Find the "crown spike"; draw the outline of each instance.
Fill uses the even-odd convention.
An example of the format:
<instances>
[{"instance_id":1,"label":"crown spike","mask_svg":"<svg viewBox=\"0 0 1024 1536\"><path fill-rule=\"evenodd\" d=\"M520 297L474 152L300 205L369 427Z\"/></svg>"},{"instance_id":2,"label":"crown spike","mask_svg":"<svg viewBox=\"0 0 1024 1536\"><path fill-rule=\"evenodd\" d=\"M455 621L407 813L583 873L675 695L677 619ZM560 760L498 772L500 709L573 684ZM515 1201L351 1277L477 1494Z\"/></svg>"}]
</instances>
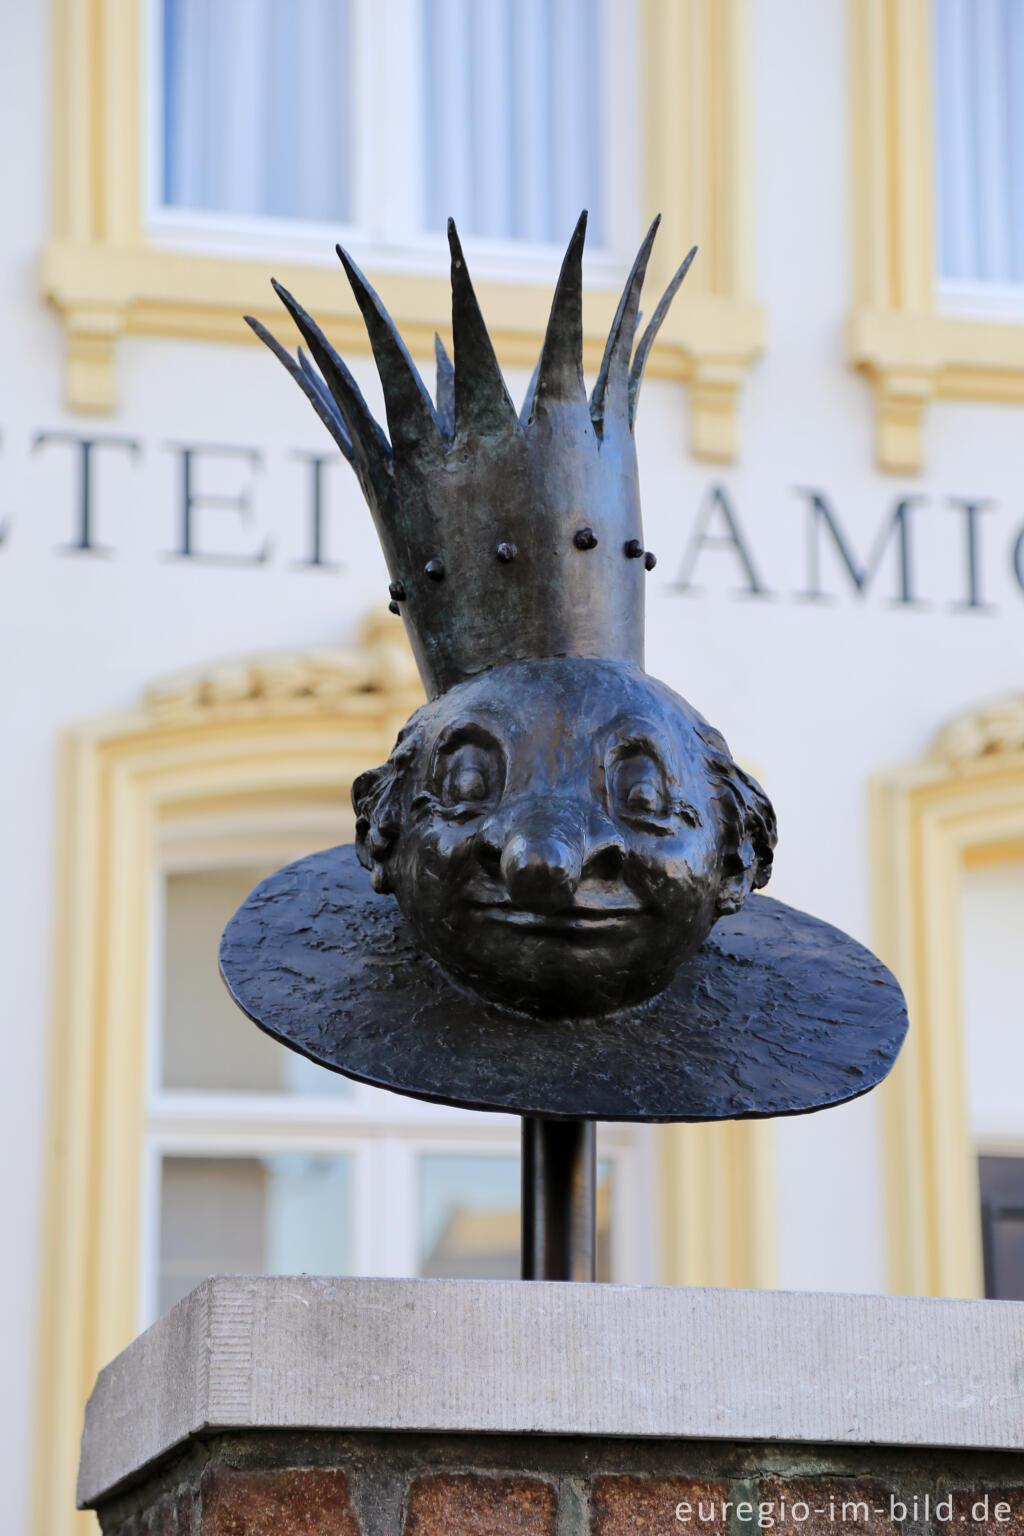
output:
<instances>
[{"instance_id":1,"label":"crown spike","mask_svg":"<svg viewBox=\"0 0 1024 1536\"><path fill-rule=\"evenodd\" d=\"M336 249L362 314L381 381L393 451L397 456L422 457L434 442L440 443L440 425L432 402L420 375L383 304L358 267L339 244Z\"/></svg>"},{"instance_id":2,"label":"crown spike","mask_svg":"<svg viewBox=\"0 0 1024 1536\"><path fill-rule=\"evenodd\" d=\"M353 449L353 462L368 497L382 499L389 489L391 477L391 450L387 440L369 409L352 375L316 323L283 285L272 279L272 286L310 348L340 414Z\"/></svg>"},{"instance_id":3,"label":"crown spike","mask_svg":"<svg viewBox=\"0 0 1024 1536\"><path fill-rule=\"evenodd\" d=\"M314 376L312 370L303 366L304 356L300 347L298 362L261 322L253 316L245 315L244 319L255 334L268 348L283 365L309 400L317 415L330 433L344 456L349 462L353 461L353 447L336 406Z\"/></svg>"},{"instance_id":4,"label":"crown spike","mask_svg":"<svg viewBox=\"0 0 1024 1536\"><path fill-rule=\"evenodd\" d=\"M457 434L476 433L482 435L519 432L518 418L511 400L473 288L454 220L449 218L447 228L451 259L452 318L455 362L455 418Z\"/></svg>"},{"instance_id":5,"label":"crown spike","mask_svg":"<svg viewBox=\"0 0 1024 1536\"><path fill-rule=\"evenodd\" d=\"M436 385L437 413L444 436L449 440L454 437L455 424L454 368L439 334L435 333Z\"/></svg>"},{"instance_id":6,"label":"crown spike","mask_svg":"<svg viewBox=\"0 0 1024 1536\"><path fill-rule=\"evenodd\" d=\"M314 392L326 411L330 413L349 444L349 452L346 456L352 461L353 454L351 440L336 403L333 399L321 375L300 344L297 350L297 358L303 377Z\"/></svg>"},{"instance_id":7,"label":"crown spike","mask_svg":"<svg viewBox=\"0 0 1024 1536\"><path fill-rule=\"evenodd\" d=\"M604 657L643 666L643 586L651 558L643 540L637 465L628 421L647 353L680 274L638 347L640 288L654 230L645 238L619 302L590 412L582 371L582 255L586 216L577 225L563 260L534 379L520 418L514 414L481 316L456 231L452 230L453 349L436 340L437 396L431 399L386 313L354 265L341 254L363 316L384 388L395 447L369 410L348 368L312 319L279 284L274 285L301 336L297 359L254 323L254 328L285 365L353 464L371 509L392 583L391 602L402 614L428 696L432 698L487 669L542 656Z\"/></svg>"},{"instance_id":8,"label":"crown spike","mask_svg":"<svg viewBox=\"0 0 1024 1536\"><path fill-rule=\"evenodd\" d=\"M660 214L655 217L639 250L625 285L609 334L597 379L590 399L590 413L597 435L603 438L606 416L620 421L625 428L629 426L629 384L630 364L639 316L640 297L652 248L661 220Z\"/></svg>"},{"instance_id":9,"label":"crown spike","mask_svg":"<svg viewBox=\"0 0 1024 1536\"><path fill-rule=\"evenodd\" d=\"M631 428L635 421L638 395L649 353L669 309L699 249L695 245L689 252L669 284L638 344L629 374L629 421Z\"/></svg>"},{"instance_id":10,"label":"crown spike","mask_svg":"<svg viewBox=\"0 0 1024 1536\"><path fill-rule=\"evenodd\" d=\"M531 401L531 415L548 401L572 402L580 398L586 406L582 353L582 257L588 216L585 209L577 223L565 254L557 282L537 372L535 389Z\"/></svg>"}]
</instances>

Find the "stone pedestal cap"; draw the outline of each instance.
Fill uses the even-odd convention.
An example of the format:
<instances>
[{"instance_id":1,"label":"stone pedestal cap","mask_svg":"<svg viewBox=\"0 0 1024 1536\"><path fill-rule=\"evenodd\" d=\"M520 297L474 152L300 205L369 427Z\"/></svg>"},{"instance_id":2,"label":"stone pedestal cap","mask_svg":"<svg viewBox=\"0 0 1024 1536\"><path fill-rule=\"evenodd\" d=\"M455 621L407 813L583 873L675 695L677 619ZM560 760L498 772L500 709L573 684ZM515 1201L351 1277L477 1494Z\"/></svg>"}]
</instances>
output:
<instances>
[{"instance_id":1,"label":"stone pedestal cap","mask_svg":"<svg viewBox=\"0 0 1024 1536\"><path fill-rule=\"evenodd\" d=\"M1024 1303L553 1283L238 1277L207 1280L102 1370L86 1410L78 1490L79 1505L90 1507L194 1436L219 1430L276 1429L518 1434L830 1443L1024 1450Z\"/></svg>"}]
</instances>

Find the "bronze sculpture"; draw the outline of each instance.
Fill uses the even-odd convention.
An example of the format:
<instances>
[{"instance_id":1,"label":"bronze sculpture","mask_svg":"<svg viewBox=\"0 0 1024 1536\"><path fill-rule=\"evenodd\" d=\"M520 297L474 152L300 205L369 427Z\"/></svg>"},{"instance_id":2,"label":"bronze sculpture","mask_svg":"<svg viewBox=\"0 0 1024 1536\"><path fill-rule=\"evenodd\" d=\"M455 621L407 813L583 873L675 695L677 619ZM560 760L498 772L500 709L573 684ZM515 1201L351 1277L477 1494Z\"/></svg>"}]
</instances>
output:
<instances>
[{"instance_id":1,"label":"bronze sculpture","mask_svg":"<svg viewBox=\"0 0 1024 1536\"><path fill-rule=\"evenodd\" d=\"M359 477L388 562L391 610L403 618L429 701L406 724L388 761L355 781L356 847L328 850L292 865L259 885L224 932L221 970L238 1005L275 1038L332 1069L407 1094L524 1116L524 1275L584 1277L592 1267L593 1123L596 1119L691 1120L806 1113L868 1092L891 1068L907 1026L898 984L870 952L830 926L765 897L746 898L769 880L777 828L769 800L698 711L643 670L643 581L656 562L642 540L634 426L643 369L658 329L695 253L690 251L637 344L640 290L658 223L652 224L626 282L589 400L582 369L582 216L562 264L540 359L520 414L511 403L451 224L453 362L437 340L437 394L433 401L381 302L345 252L338 252L363 316L383 387L390 441L369 411L350 372L301 305L274 284L314 358L293 357L253 318L248 321L295 378Z\"/></svg>"},{"instance_id":2,"label":"bronze sculpture","mask_svg":"<svg viewBox=\"0 0 1024 1536\"><path fill-rule=\"evenodd\" d=\"M546 1015L593 1015L654 996L704 941L714 922L768 880L775 837L774 813L759 786L736 766L723 739L686 702L643 673L643 577L655 562L643 547L633 426L646 357L694 253L681 266L633 354L642 285L658 224L653 222L627 280L589 401L582 369L582 270L585 213L576 227L559 276L541 358L521 414L512 406L477 302L454 223L450 223L454 365L437 341L438 389L433 403L383 307L347 254L338 250L366 323L384 387L390 447L343 363L292 295L277 288L320 368L293 361L255 320L249 322L289 368L355 468L374 515L391 574L391 607L404 618L430 701L406 726L388 763L356 781L357 853L378 892L393 892L420 945L455 979L488 999Z\"/></svg>"}]
</instances>

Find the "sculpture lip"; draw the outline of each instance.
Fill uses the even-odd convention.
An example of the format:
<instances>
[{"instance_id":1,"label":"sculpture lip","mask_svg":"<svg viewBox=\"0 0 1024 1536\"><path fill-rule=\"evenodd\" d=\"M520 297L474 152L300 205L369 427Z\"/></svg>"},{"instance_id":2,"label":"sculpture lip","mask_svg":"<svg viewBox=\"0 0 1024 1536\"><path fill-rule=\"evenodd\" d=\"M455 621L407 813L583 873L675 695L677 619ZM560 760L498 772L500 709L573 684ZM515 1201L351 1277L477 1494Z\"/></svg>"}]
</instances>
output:
<instances>
[{"instance_id":1,"label":"sculpture lip","mask_svg":"<svg viewBox=\"0 0 1024 1536\"><path fill-rule=\"evenodd\" d=\"M614 907L575 905L551 911L545 911L519 906L507 901L473 903L474 908L484 918L498 921L534 932L547 932L561 935L594 933L602 929L611 929L624 927L643 914L644 908L635 902Z\"/></svg>"}]
</instances>

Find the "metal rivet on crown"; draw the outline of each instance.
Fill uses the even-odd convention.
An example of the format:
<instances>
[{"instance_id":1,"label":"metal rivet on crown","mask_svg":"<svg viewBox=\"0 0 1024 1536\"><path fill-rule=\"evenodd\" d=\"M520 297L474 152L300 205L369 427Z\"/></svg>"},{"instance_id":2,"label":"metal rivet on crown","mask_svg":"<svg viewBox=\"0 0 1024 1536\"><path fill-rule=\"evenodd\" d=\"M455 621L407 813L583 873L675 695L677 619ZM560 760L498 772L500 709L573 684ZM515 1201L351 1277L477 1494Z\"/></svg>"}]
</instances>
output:
<instances>
[{"instance_id":1,"label":"metal rivet on crown","mask_svg":"<svg viewBox=\"0 0 1024 1536\"><path fill-rule=\"evenodd\" d=\"M625 543L623 547L625 555L629 558L639 558L644 555L644 549L640 540L633 538Z\"/></svg>"},{"instance_id":2,"label":"metal rivet on crown","mask_svg":"<svg viewBox=\"0 0 1024 1536\"><path fill-rule=\"evenodd\" d=\"M433 559L428 561L425 567L425 574L432 580L439 582L445 578L445 569L442 561L438 559Z\"/></svg>"},{"instance_id":3,"label":"metal rivet on crown","mask_svg":"<svg viewBox=\"0 0 1024 1536\"><path fill-rule=\"evenodd\" d=\"M498 560L504 563L509 563L516 559L518 552L517 546L514 542L504 541L497 544L496 549L496 555Z\"/></svg>"},{"instance_id":4,"label":"metal rivet on crown","mask_svg":"<svg viewBox=\"0 0 1024 1536\"><path fill-rule=\"evenodd\" d=\"M646 551L644 555L644 564L647 571L653 570L657 563L657 556L651 551Z\"/></svg>"},{"instance_id":5,"label":"metal rivet on crown","mask_svg":"<svg viewBox=\"0 0 1024 1536\"><path fill-rule=\"evenodd\" d=\"M598 542L598 538L593 529L589 526L585 526L577 531L574 537L574 543L577 548L581 550L590 550L597 546Z\"/></svg>"},{"instance_id":6,"label":"metal rivet on crown","mask_svg":"<svg viewBox=\"0 0 1024 1536\"><path fill-rule=\"evenodd\" d=\"M406 589L404 584L401 580L390 582L389 588L389 592L392 599L396 602L404 601L406 597Z\"/></svg>"},{"instance_id":7,"label":"metal rivet on crown","mask_svg":"<svg viewBox=\"0 0 1024 1536\"><path fill-rule=\"evenodd\" d=\"M391 613L399 616L401 611L397 601L393 600L390 601L388 606Z\"/></svg>"}]
</instances>

